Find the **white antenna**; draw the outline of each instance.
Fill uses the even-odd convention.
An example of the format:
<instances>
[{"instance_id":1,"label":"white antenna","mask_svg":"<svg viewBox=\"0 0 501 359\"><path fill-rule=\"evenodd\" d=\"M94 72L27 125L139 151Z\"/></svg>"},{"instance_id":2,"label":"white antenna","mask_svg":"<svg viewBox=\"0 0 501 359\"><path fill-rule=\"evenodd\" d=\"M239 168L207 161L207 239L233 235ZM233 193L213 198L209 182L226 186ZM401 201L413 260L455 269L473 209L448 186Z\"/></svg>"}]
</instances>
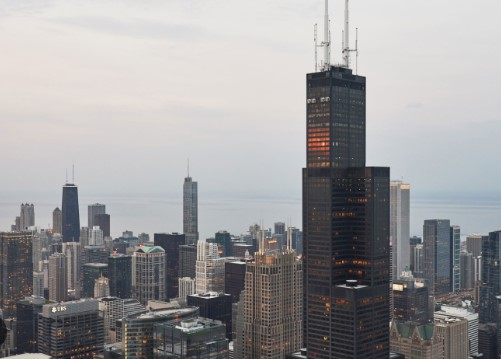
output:
<instances>
[{"instance_id":1,"label":"white antenna","mask_svg":"<svg viewBox=\"0 0 501 359\"><path fill-rule=\"evenodd\" d=\"M350 49L349 32L349 0L345 0L345 18L344 22L343 41L343 47L342 51L343 63L344 67L350 68L350 52L356 52L357 56L357 63L358 61L358 27L357 30L357 38L356 42L355 49ZM356 66L358 67L358 62ZM358 73L358 68L357 70Z\"/></svg>"},{"instance_id":2,"label":"white antenna","mask_svg":"<svg viewBox=\"0 0 501 359\"><path fill-rule=\"evenodd\" d=\"M324 69L327 70L329 66L330 62L330 34L329 27L330 21L329 23L328 4L328 0L325 0L325 4L324 25L324 43L323 41L324 49Z\"/></svg>"},{"instance_id":3,"label":"white antenna","mask_svg":"<svg viewBox=\"0 0 501 359\"><path fill-rule=\"evenodd\" d=\"M317 39L317 24L315 24L314 31L315 53L315 71L319 70L318 69L317 54L317 48L322 47L324 51L324 58L321 64L321 68L325 71L329 70L330 64L330 46L331 42L330 40L331 36L329 28L330 28L330 23L328 11L328 0L325 0L324 28L324 40L318 46Z\"/></svg>"}]
</instances>

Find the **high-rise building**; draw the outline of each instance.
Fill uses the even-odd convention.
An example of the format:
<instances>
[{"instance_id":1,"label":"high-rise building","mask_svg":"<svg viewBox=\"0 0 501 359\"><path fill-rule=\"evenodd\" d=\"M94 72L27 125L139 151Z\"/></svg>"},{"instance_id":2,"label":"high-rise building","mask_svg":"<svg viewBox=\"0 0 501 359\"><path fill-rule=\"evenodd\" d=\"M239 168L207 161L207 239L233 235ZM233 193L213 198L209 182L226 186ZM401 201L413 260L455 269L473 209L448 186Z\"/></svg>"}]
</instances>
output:
<instances>
[{"instance_id":1,"label":"high-rise building","mask_svg":"<svg viewBox=\"0 0 501 359\"><path fill-rule=\"evenodd\" d=\"M422 266L422 251L421 252L421 257L417 257L416 254L416 246L420 245L422 250L422 239L420 237L414 236L410 238L410 263L409 267L412 272L415 273L416 271L420 272L415 267L421 264L421 268ZM419 262L420 260L420 263L416 263Z\"/></svg>"},{"instance_id":2,"label":"high-rise building","mask_svg":"<svg viewBox=\"0 0 501 359\"><path fill-rule=\"evenodd\" d=\"M58 302L66 301L68 297L68 278L67 263L67 259L65 255L61 253L53 253L49 258L49 300L53 301Z\"/></svg>"},{"instance_id":3,"label":"high-rise building","mask_svg":"<svg viewBox=\"0 0 501 359\"><path fill-rule=\"evenodd\" d=\"M3 318L15 317L16 313L16 303L20 300L32 294L33 290L33 273L32 250L32 242L33 238L32 234L27 232L13 233L0 233L0 307L3 311Z\"/></svg>"},{"instance_id":4,"label":"high-rise building","mask_svg":"<svg viewBox=\"0 0 501 359\"><path fill-rule=\"evenodd\" d=\"M479 311L479 319L481 323L497 323L497 303L496 296L501 295L501 231L496 231L494 232L490 232L489 235L482 238L482 263Z\"/></svg>"},{"instance_id":5,"label":"high-rise building","mask_svg":"<svg viewBox=\"0 0 501 359\"><path fill-rule=\"evenodd\" d=\"M142 246L134 252L132 258L132 284L133 296L137 299L145 306L149 300L165 300L166 296L165 287L165 266L166 262L165 257L165 251L162 247L156 246Z\"/></svg>"},{"instance_id":6,"label":"high-rise building","mask_svg":"<svg viewBox=\"0 0 501 359\"><path fill-rule=\"evenodd\" d=\"M196 274L197 244L190 244L188 245L183 245L179 246L179 277L182 278L186 277L195 278Z\"/></svg>"},{"instance_id":7,"label":"high-rise building","mask_svg":"<svg viewBox=\"0 0 501 359\"><path fill-rule=\"evenodd\" d=\"M227 262L225 264L225 288L224 292L231 295L233 304L240 301L240 296L241 292L245 289L245 283L246 263L250 260L240 259L242 260Z\"/></svg>"},{"instance_id":8,"label":"high-rise building","mask_svg":"<svg viewBox=\"0 0 501 359\"><path fill-rule=\"evenodd\" d=\"M218 246L218 252L221 257L226 257L232 255L231 250L232 245L231 240L231 235L228 231L220 230L222 231L218 231L215 235L214 241Z\"/></svg>"},{"instance_id":9,"label":"high-rise building","mask_svg":"<svg viewBox=\"0 0 501 359\"><path fill-rule=\"evenodd\" d=\"M53 217L52 226L54 233L57 233L62 234L62 214L61 210L57 207L56 207L53 212Z\"/></svg>"},{"instance_id":10,"label":"high-rise building","mask_svg":"<svg viewBox=\"0 0 501 359\"><path fill-rule=\"evenodd\" d=\"M403 271L399 280L394 280L392 287L393 295L393 319L402 322L407 322L409 321L420 324L425 324L433 321L433 314L430 309L428 288L423 280L415 279L410 272Z\"/></svg>"},{"instance_id":11,"label":"high-rise building","mask_svg":"<svg viewBox=\"0 0 501 359\"><path fill-rule=\"evenodd\" d=\"M106 212L106 206L103 204L96 203L88 206L88 228L94 228L92 227L98 224L95 224L95 216L99 214L105 214Z\"/></svg>"},{"instance_id":12,"label":"high-rise building","mask_svg":"<svg viewBox=\"0 0 501 359\"><path fill-rule=\"evenodd\" d=\"M479 353L483 355L481 358L484 359L498 359L499 357L497 353L497 328L495 323L487 323L485 324L479 324Z\"/></svg>"},{"instance_id":13,"label":"high-rise building","mask_svg":"<svg viewBox=\"0 0 501 359\"><path fill-rule=\"evenodd\" d=\"M34 271L33 274L33 296L40 297L44 297L44 272Z\"/></svg>"},{"instance_id":14,"label":"high-rise building","mask_svg":"<svg viewBox=\"0 0 501 359\"><path fill-rule=\"evenodd\" d=\"M26 204L21 204L20 221L20 229L21 231L25 231L31 227L35 225L35 218L34 205L32 204L24 203Z\"/></svg>"},{"instance_id":15,"label":"high-rise building","mask_svg":"<svg viewBox=\"0 0 501 359\"><path fill-rule=\"evenodd\" d=\"M76 299L80 298L80 294L81 284L80 280L81 276L80 272L81 268L81 247L79 242L66 242L62 244L62 252L66 257L67 279L67 286L69 290L74 290Z\"/></svg>"},{"instance_id":16,"label":"high-rise building","mask_svg":"<svg viewBox=\"0 0 501 359\"><path fill-rule=\"evenodd\" d=\"M197 246L196 277L196 293L202 293L213 292L220 293L224 291L224 267L227 260L226 258L219 258L218 251L218 247L216 243L210 243L203 239L199 239Z\"/></svg>"},{"instance_id":17,"label":"high-rise building","mask_svg":"<svg viewBox=\"0 0 501 359\"><path fill-rule=\"evenodd\" d=\"M104 245L104 237L103 232L99 226L95 226L91 227L88 228L91 228L89 234L89 245L95 246L99 246Z\"/></svg>"},{"instance_id":18,"label":"high-rise building","mask_svg":"<svg viewBox=\"0 0 501 359\"><path fill-rule=\"evenodd\" d=\"M223 323L219 321L199 317L195 319L181 320L177 320L165 323L155 324L155 338L156 344L154 348L153 358L157 359L178 358L198 358L227 359L229 351L228 346L228 340L225 336L225 327Z\"/></svg>"},{"instance_id":19,"label":"high-rise building","mask_svg":"<svg viewBox=\"0 0 501 359\"><path fill-rule=\"evenodd\" d=\"M95 280L93 297L95 298L99 298L106 297L110 296L109 279L103 276L102 276Z\"/></svg>"},{"instance_id":20,"label":"high-rise building","mask_svg":"<svg viewBox=\"0 0 501 359\"><path fill-rule=\"evenodd\" d=\"M454 319L467 320L467 331L468 335L467 346L469 355L474 355L478 353L478 336L479 324L478 315L479 314L465 308L460 308L442 305L440 310L433 313L438 316L447 317L454 320Z\"/></svg>"},{"instance_id":21,"label":"high-rise building","mask_svg":"<svg viewBox=\"0 0 501 359\"><path fill-rule=\"evenodd\" d=\"M461 279L460 258L461 250L460 231L460 227L456 225L450 227L450 249L451 263L450 272L451 284L450 291L453 292L459 291L461 288Z\"/></svg>"},{"instance_id":22,"label":"high-rise building","mask_svg":"<svg viewBox=\"0 0 501 359\"><path fill-rule=\"evenodd\" d=\"M460 256L461 284L461 289L470 290L474 288L475 284L474 276L475 274L474 261L472 253L461 252Z\"/></svg>"},{"instance_id":23,"label":"high-rise building","mask_svg":"<svg viewBox=\"0 0 501 359\"><path fill-rule=\"evenodd\" d=\"M185 243L185 235L176 233L169 234L165 233L154 233L154 245L159 246L164 249L166 262L165 265L165 284L166 298L174 298L178 297L179 259L179 247Z\"/></svg>"},{"instance_id":24,"label":"high-rise building","mask_svg":"<svg viewBox=\"0 0 501 359\"><path fill-rule=\"evenodd\" d=\"M196 293L196 280L193 278L188 277L178 278L179 284L179 295L178 297L183 300L186 301L188 296Z\"/></svg>"},{"instance_id":25,"label":"high-rise building","mask_svg":"<svg viewBox=\"0 0 501 359\"><path fill-rule=\"evenodd\" d=\"M428 280L430 292L430 295L439 296L449 293L451 288L451 257L450 220L435 219L433 220L425 220L423 228L423 266L424 264L423 273L424 278Z\"/></svg>"},{"instance_id":26,"label":"high-rise building","mask_svg":"<svg viewBox=\"0 0 501 359\"><path fill-rule=\"evenodd\" d=\"M212 293L197 294L189 295L187 298L187 306L199 307L199 316L207 318L222 321L226 327L226 336L231 342L232 338L232 298L230 294L216 293L212 292Z\"/></svg>"},{"instance_id":27,"label":"high-rise building","mask_svg":"<svg viewBox=\"0 0 501 359\"><path fill-rule=\"evenodd\" d=\"M38 330L38 349L40 353L49 355L54 359L77 358L94 358L103 352L104 346L104 340L103 319L99 314L99 302L94 299L81 299L83 300L52 304L47 304L43 306L42 312L39 317Z\"/></svg>"},{"instance_id":28,"label":"high-rise building","mask_svg":"<svg viewBox=\"0 0 501 359\"><path fill-rule=\"evenodd\" d=\"M105 237L109 237L111 236L110 227L110 215L108 214L96 214L94 217L94 225L100 227L103 232L103 236Z\"/></svg>"},{"instance_id":29,"label":"high-rise building","mask_svg":"<svg viewBox=\"0 0 501 359\"><path fill-rule=\"evenodd\" d=\"M482 235L478 234L473 234L466 237L466 248L467 252L472 253L473 257L478 257L482 255Z\"/></svg>"},{"instance_id":30,"label":"high-rise building","mask_svg":"<svg viewBox=\"0 0 501 359\"><path fill-rule=\"evenodd\" d=\"M274 253L256 253L254 261L247 263L245 290L241 295L240 305L242 309L238 321L242 324L237 326L236 357L242 359L265 358L284 358L286 354L297 351L302 347L303 339L303 284L302 264L292 249L284 252Z\"/></svg>"},{"instance_id":31,"label":"high-rise building","mask_svg":"<svg viewBox=\"0 0 501 359\"><path fill-rule=\"evenodd\" d=\"M435 358L439 359L468 358L469 354L468 347L469 340L468 339L468 321L467 319L438 312L435 312L434 317L434 325L436 333L435 333L437 340L440 344L439 355Z\"/></svg>"},{"instance_id":32,"label":"high-rise building","mask_svg":"<svg viewBox=\"0 0 501 359\"><path fill-rule=\"evenodd\" d=\"M16 346L18 354L25 353L38 353L38 314L42 312L43 306L48 303L45 298L36 296L30 296L16 303L16 318L17 322L16 327Z\"/></svg>"},{"instance_id":33,"label":"high-rise building","mask_svg":"<svg viewBox=\"0 0 501 359\"><path fill-rule=\"evenodd\" d=\"M307 165L303 172L303 254L305 277L305 341L308 351L308 358L389 358L389 338L388 323L390 315L389 308L389 167L366 167L366 78L354 74L350 68L330 66L326 63L323 71L308 74L306 79L307 89ZM347 280L354 280L356 285L346 285ZM363 324L354 327L352 319ZM365 316L363 309L372 314Z\"/></svg>"},{"instance_id":34,"label":"high-rise building","mask_svg":"<svg viewBox=\"0 0 501 359\"><path fill-rule=\"evenodd\" d=\"M78 194L78 190L77 186L73 184L68 183L63 186L62 205L62 228L63 242L80 242L80 222L79 211Z\"/></svg>"},{"instance_id":35,"label":"high-rise building","mask_svg":"<svg viewBox=\"0 0 501 359\"><path fill-rule=\"evenodd\" d=\"M402 182L403 181L390 181L390 242L392 246L392 264L393 262L392 274L393 280L397 280L405 269L410 263L410 185Z\"/></svg>"},{"instance_id":36,"label":"high-rise building","mask_svg":"<svg viewBox=\"0 0 501 359\"><path fill-rule=\"evenodd\" d=\"M185 234L186 244L197 244L199 236L198 229L198 183L193 181L189 175L185 178L183 188L183 233Z\"/></svg>"},{"instance_id":37,"label":"high-rise building","mask_svg":"<svg viewBox=\"0 0 501 359\"><path fill-rule=\"evenodd\" d=\"M83 285L82 298L93 298L94 296L95 281L102 276L107 277L108 275L108 265L103 263L87 263L83 265Z\"/></svg>"},{"instance_id":38,"label":"high-rise building","mask_svg":"<svg viewBox=\"0 0 501 359\"><path fill-rule=\"evenodd\" d=\"M123 299L131 298L132 294L132 257L127 255L119 254L112 254L108 260L108 270L110 290L110 295Z\"/></svg>"}]
</instances>

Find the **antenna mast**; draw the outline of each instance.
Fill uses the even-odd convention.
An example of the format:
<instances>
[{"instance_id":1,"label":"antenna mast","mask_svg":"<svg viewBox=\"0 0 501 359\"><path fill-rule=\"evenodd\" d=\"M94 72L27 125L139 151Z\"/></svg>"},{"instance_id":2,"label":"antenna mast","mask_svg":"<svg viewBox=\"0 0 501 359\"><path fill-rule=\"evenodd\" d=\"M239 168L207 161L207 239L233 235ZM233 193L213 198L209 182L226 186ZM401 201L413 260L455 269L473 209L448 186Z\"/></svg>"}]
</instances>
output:
<instances>
[{"instance_id":1,"label":"antenna mast","mask_svg":"<svg viewBox=\"0 0 501 359\"><path fill-rule=\"evenodd\" d=\"M325 4L324 25L324 43L323 41L324 49L324 69L327 70L330 64L330 38L329 23L328 4L328 0L325 0Z\"/></svg>"},{"instance_id":2,"label":"antenna mast","mask_svg":"<svg viewBox=\"0 0 501 359\"><path fill-rule=\"evenodd\" d=\"M314 29L315 54L315 71L318 71L317 52L317 47L322 47L324 51L324 58L321 64L320 68L325 71L329 70L330 64L330 46L331 42L330 40L331 36L329 28L330 28L330 23L328 11L328 0L325 0L324 28L324 40L318 46L317 39L317 24L315 24Z\"/></svg>"},{"instance_id":3,"label":"antenna mast","mask_svg":"<svg viewBox=\"0 0 501 359\"><path fill-rule=\"evenodd\" d=\"M356 52L357 58L358 61L358 27L357 30L357 39L355 49L350 49L349 34L349 0L345 0L345 18L344 22L343 41L343 48L342 52L343 62L344 67L349 68L351 60L350 57L350 52ZM357 66L358 68L358 63Z\"/></svg>"}]
</instances>

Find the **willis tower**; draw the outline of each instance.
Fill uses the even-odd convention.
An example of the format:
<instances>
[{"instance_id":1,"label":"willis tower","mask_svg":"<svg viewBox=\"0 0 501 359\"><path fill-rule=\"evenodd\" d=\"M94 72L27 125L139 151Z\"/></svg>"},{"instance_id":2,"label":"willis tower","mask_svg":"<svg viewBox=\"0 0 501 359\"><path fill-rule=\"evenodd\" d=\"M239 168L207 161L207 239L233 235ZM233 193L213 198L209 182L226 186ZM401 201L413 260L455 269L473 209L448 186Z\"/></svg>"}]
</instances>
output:
<instances>
[{"instance_id":1,"label":"willis tower","mask_svg":"<svg viewBox=\"0 0 501 359\"><path fill-rule=\"evenodd\" d=\"M303 171L303 224L304 236L303 251L304 273L305 344L308 351L308 358L367 359L389 358L389 167L366 167L366 78L354 74L350 67L350 52L355 51L349 48L348 0L346 0L345 25L343 49L343 64L335 67L330 64L330 49L328 9L328 0L325 0L325 40L320 46L324 51L324 60L320 71L308 74L306 79L307 149L307 164Z\"/></svg>"}]
</instances>

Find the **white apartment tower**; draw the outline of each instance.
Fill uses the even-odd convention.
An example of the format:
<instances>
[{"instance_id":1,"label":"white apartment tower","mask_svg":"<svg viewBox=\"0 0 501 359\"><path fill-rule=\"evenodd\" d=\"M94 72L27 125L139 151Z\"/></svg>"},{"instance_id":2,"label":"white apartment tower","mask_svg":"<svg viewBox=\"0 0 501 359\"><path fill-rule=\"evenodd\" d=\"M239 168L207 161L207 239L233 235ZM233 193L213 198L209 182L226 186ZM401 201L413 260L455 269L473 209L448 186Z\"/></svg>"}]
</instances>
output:
<instances>
[{"instance_id":1,"label":"white apartment tower","mask_svg":"<svg viewBox=\"0 0 501 359\"><path fill-rule=\"evenodd\" d=\"M134 253L132 257L132 288L134 297L142 304L146 305L149 300L165 300L166 295L165 286L166 283L165 278L165 251L162 247L156 246L140 246Z\"/></svg>"},{"instance_id":2,"label":"white apartment tower","mask_svg":"<svg viewBox=\"0 0 501 359\"><path fill-rule=\"evenodd\" d=\"M215 292L219 293L224 292L224 286L225 264L228 258L219 258L218 251L218 247L216 243L209 243L204 239L200 239L197 244L196 278L196 293L201 294L211 292Z\"/></svg>"},{"instance_id":3,"label":"white apartment tower","mask_svg":"<svg viewBox=\"0 0 501 359\"><path fill-rule=\"evenodd\" d=\"M197 244L199 236L198 231L198 183L193 181L188 172L188 177L185 178L183 188L183 232L185 235L186 244Z\"/></svg>"},{"instance_id":4,"label":"white apartment tower","mask_svg":"<svg viewBox=\"0 0 501 359\"><path fill-rule=\"evenodd\" d=\"M390 181L390 242L392 246L392 262L393 266L391 275L394 280L398 279L401 273L406 267L410 265L410 245L409 241L410 235L410 185L406 184L401 181Z\"/></svg>"},{"instance_id":5,"label":"white apartment tower","mask_svg":"<svg viewBox=\"0 0 501 359\"><path fill-rule=\"evenodd\" d=\"M287 250L283 252L256 253L254 261L248 262L245 277L245 289L242 293L239 308L243 305L238 321L242 324L237 326L236 357L243 359L264 358L284 358L286 354L298 351L301 347L303 339L303 276L302 263L293 250Z\"/></svg>"}]
</instances>

